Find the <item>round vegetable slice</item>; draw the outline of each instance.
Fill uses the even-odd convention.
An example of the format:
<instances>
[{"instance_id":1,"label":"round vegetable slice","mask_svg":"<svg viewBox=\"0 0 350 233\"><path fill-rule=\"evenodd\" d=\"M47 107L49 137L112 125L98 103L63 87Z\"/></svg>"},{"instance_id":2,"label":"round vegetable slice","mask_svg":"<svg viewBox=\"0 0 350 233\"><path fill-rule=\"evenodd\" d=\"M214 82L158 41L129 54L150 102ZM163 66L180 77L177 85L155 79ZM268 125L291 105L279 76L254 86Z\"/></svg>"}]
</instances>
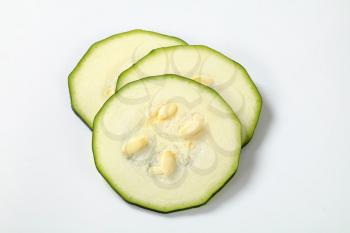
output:
<instances>
[{"instance_id":1,"label":"round vegetable slice","mask_svg":"<svg viewBox=\"0 0 350 233\"><path fill-rule=\"evenodd\" d=\"M148 76L167 74L175 74L189 78L213 88L227 101L234 111L241 122L242 126L242 145L247 144L252 137L259 118L262 103L262 99L255 85L250 78L246 70L241 65L218 52L208 47L200 45L182 45L165 48L155 49L120 75L117 84L117 90L128 83Z\"/></svg>"},{"instance_id":2,"label":"round vegetable slice","mask_svg":"<svg viewBox=\"0 0 350 233\"><path fill-rule=\"evenodd\" d=\"M69 76L69 86L72 108L83 121L92 129L94 117L104 103L115 91L115 87L117 79L120 73L129 67L153 49L161 47L187 44L183 40L154 32L141 30L130 31L114 35L98 42L92 45Z\"/></svg>"},{"instance_id":3,"label":"round vegetable slice","mask_svg":"<svg viewBox=\"0 0 350 233\"><path fill-rule=\"evenodd\" d=\"M113 95L103 106L94 120L93 135L93 149L96 166L98 170L116 192L127 202L156 211L165 213L199 206L205 204L234 174L238 168L241 145L241 127L239 121L229 105L225 101L215 90L192 80L175 75L163 75L146 78L129 83ZM211 109L211 105L215 105L215 110Z\"/></svg>"}]
</instances>

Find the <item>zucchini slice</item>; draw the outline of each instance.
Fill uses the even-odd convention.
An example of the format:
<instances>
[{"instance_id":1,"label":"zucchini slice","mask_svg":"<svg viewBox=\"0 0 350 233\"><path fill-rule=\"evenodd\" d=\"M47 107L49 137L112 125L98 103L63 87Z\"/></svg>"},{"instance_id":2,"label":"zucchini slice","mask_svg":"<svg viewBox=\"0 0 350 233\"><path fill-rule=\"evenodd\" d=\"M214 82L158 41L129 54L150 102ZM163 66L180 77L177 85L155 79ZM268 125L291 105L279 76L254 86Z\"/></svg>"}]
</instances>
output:
<instances>
[{"instance_id":1,"label":"zucchini slice","mask_svg":"<svg viewBox=\"0 0 350 233\"><path fill-rule=\"evenodd\" d=\"M71 99L71 104L73 109L82 120L86 123L88 127L92 128L94 117L104 103L115 91L115 87L119 74L141 58L153 49L161 47L187 44L183 40L154 32L141 30L133 30L123 33L117 34L95 43L88 50L69 76L69 88Z\"/></svg>"},{"instance_id":2,"label":"zucchini slice","mask_svg":"<svg viewBox=\"0 0 350 233\"><path fill-rule=\"evenodd\" d=\"M128 83L148 76L167 74L175 74L193 79L211 87L217 91L229 104L232 108L241 122L242 126L242 142L243 146L248 143L252 137L258 121L261 109L262 99L255 85L252 81L247 72L241 65L218 52L208 47L200 45L184 45L155 49L120 75L117 84L117 90Z\"/></svg>"},{"instance_id":3,"label":"zucchini slice","mask_svg":"<svg viewBox=\"0 0 350 233\"><path fill-rule=\"evenodd\" d=\"M195 81L175 75L164 75L160 76L149 77L127 84L112 96L102 107L95 118L93 128L93 150L96 167L101 174L115 191L127 202L152 210L165 213L199 206L204 204L217 192L221 189L234 174L238 168L241 146L241 125L232 109L216 91Z\"/></svg>"}]
</instances>

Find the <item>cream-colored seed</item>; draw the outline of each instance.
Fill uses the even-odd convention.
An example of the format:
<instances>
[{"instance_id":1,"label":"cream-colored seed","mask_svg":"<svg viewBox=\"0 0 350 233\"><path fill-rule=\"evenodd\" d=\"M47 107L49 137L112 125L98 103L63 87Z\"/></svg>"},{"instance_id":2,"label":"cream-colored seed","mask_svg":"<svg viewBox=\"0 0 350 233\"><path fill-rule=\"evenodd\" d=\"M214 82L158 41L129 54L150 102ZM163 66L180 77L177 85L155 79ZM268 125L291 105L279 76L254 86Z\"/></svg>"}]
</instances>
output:
<instances>
[{"instance_id":1,"label":"cream-colored seed","mask_svg":"<svg viewBox=\"0 0 350 233\"><path fill-rule=\"evenodd\" d=\"M177 105L174 103L169 103L160 107L157 114L157 119L160 120L164 120L168 119L172 117L176 114L177 110Z\"/></svg>"},{"instance_id":2,"label":"cream-colored seed","mask_svg":"<svg viewBox=\"0 0 350 233\"><path fill-rule=\"evenodd\" d=\"M150 167L149 169L149 173L152 175L162 175L163 173L162 168L161 170L160 166L153 166L155 167Z\"/></svg>"},{"instance_id":3,"label":"cream-colored seed","mask_svg":"<svg viewBox=\"0 0 350 233\"><path fill-rule=\"evenodd\" d=\"M147 136L143 135L130 139L122 148L122 150L123 154L129 157L143 149L148 143L148 139Z\"/></svg>"},{"instance_id":4,"label":"cream-colored seed","mask_svg":"<svg viewBox=\"0 0 350 233\"><path fill-rule=\"evenodd\" d=\"M197 113L193 115L191 120L186 122L185 123L180 129L179 132L179 136L180 136L186 139L190 138L196 135L203 129L204 121L203 117L199 114Z\"/></svg>"},{"instance_id":5,"label":"cream-colored seed","mask_svg":"<svg viewBox=\"0 0 350 233\"><path fill-rule=\"evenodd\" d=\"M210 78L199 77L196 77L192 79L194 80L208 86L211 86L214 82L214 80Z\"/></svg>"},{"instance_id":6,"label":"cream-colored seed","mask_svg":"<svg viewBox=\"0 0 350 233\"><path fill-rule=\"evenodd\" d=\"M155 166L150 168L149 170L150 174L155 175L164 175L168 176L174 173L176 169L176 154L171 151L167 150L162 153L160 158L160 162L159 166Z\"/></svg>"},{"instance_id":7,"label":"cream-colored seed","mask_svg":"<svg viewBox=\"0 0 350 233\"><path fill-rule=\"evenodd\" d=\"M164 174L168 176L174 173L176 169L176 154L171 151L166 151L162 153L160 161L160 166Z\"/></svg>"}]
</instances>

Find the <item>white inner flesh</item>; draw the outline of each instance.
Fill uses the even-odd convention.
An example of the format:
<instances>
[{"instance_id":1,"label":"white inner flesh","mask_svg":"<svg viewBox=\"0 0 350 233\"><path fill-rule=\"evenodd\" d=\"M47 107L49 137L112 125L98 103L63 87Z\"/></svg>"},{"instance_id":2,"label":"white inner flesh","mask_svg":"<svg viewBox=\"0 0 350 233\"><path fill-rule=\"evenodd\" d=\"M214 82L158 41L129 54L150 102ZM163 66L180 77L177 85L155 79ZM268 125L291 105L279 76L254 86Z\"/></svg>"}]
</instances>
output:
<instances>
[{"instance_id":1,"label":"white inner flesh","mask_svg":"<svg viewBox=\"0 0 350 233\"><path fill-rule=\"evenodd\" d=\"M172 48L167 48L159 49L148 55L138 63L123 74L123 78L118 83L118 88L132 81L140 79L149 76L168 74L175 74L199 81L202 79L202 83L211 87L218 91L219 93L230 105L242 123L242 143L247 142L253 133L257 119L257 115L260 111L259 102L259 97L255 88L247 79L247 76L242 67L210 49L206 47L198 46L179 46Z\"/></svg>"},{"instance_id":2,"label":"white inner flesh","mask_svg":"<svg viewBox=\"0 0 350 233\"><path fill-rule=\"evenodd\" d=\"M89 52L85 59L75 72L72 80L73 96L73 103L76 109L90 127L91 127L96 114L103 104L115 91L116 82L119 74L152 50L156 48L175 45L184 44L180 40L170 37L149 32L135 31L124 35L109 39L96 44Z\"/></svg>"},{"instance_id":3,"label":"white inner flesh","mask_svg":"<svg viewBox=\"0 0 350 233\"><path fill-rule=\"evenodd\" d=\"M231 176L238 166L239 154L241 144L240 125L225 104L211 93L198 88L197 84L171 79L159 79L139 83L139 84L123 90L119 97L111 99L98 116L94 131L96 159L97 164L111 183L125 196L130 200L142 205L155 207L164 210L169 210L180 207L192 206L196 204L200 204L209 197ZM161 175L153 175L149 174L149 168L158 165L161 153L166 150L170 150L176 154L177 165L175 173L169 176ZM194 113L199 114L205 119L204 127L198 135L190 139L184 139L178 136L178 130ZM142 150L129 158L120 151L127 141L138 135L147 135L150 143ZM170 102L176 104L178 108L176 113L172 118L159 122L151 117L151 113L161 105ZM221 114L209 110L208 106L214 101ZM147 97L143 99L139 97L140 93ZM135 97L134 102L130 101Z\"/></svg>"}]
</instances>

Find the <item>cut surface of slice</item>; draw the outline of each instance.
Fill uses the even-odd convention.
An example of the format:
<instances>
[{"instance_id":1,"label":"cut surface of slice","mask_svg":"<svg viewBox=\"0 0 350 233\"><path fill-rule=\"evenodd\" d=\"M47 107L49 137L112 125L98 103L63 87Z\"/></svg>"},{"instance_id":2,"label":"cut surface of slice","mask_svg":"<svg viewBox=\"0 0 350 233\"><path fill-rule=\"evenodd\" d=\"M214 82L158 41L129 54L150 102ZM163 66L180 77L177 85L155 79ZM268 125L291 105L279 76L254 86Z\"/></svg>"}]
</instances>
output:
<instances>
[{"instance_id":1,"label":"cut surface of slice","mask_svg":"<svg viewBox=\"0 0 350 233\"><path fill-rule=\"evenodd\" d=\"M113 95L103 106L94 120L93 135L93 150L95 162L97 169L116 192L127 202L156 211L166 213L199 206L205 204L234 174L238 167L241 145L241 125L231 108L215 90L189 79L175 75L164 75L160 76L150 77L129 83Z\"/></svg>"},{"instance_id":2,"label":"cut surface of slice","mask_svg":"<svg viewBox=\"0 0 350 233\"><path fill-rule=\"evenodd\" d=\"M103 104L115 91L115 87L117 79L120 73L129 67L153 49L162 47L187 44L180 39L173 37L149 31L139 30L134 30L123 33L117 34L95 43L88 50L69 76L69 88L71 99L72 108L83 121L92 129L94 117Z\"/></svg>"},{"instance_id":3,"label":"cut surface of slice","mask_svg":"<svg viewBox=\"0 0 350 233\"><path fill-rule=\"evenodd\" d=\"M232 108L241 122L242 126L242 145L247 144L252 137L260 115L262 100L260 95L255 85L250 78L247 72L241 65L218 52L208 47L200 45L182 45L165 48L155 49L128 69L122 72L117 83L117 90L128 83L145 77L166 74L175 74L189 78L201 83L209 86L216 90L228 103Z\"/></svg>"}]
</instances>

